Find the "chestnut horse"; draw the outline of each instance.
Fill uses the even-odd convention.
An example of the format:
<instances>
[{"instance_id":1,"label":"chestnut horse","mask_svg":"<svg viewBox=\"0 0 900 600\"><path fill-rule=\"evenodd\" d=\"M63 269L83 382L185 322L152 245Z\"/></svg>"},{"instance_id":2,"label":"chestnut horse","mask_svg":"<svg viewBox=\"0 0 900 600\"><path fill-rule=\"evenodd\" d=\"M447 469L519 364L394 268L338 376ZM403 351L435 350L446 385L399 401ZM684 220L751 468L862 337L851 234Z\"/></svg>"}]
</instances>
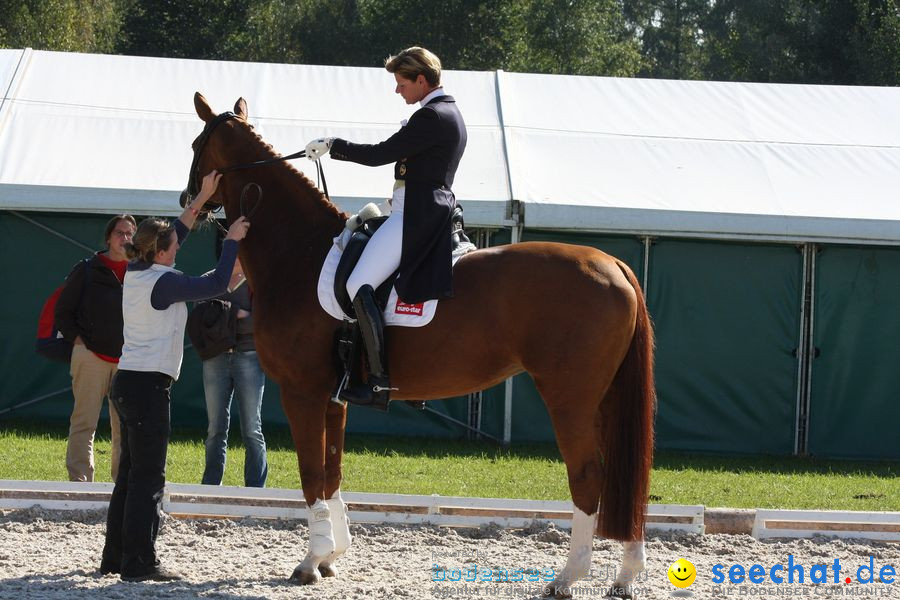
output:
<instances>
[{"instance_id":1,"label":"chestnut horse","mask_svg":"<svg viewBox=\"0 0 900 600\"><path fill-rule=\"evenodd\" d=\"M625 542L624 559L615 586L628 587L644 565L643 529L652 456L655 401L652 328L640 285L628 265L594 248L554 243L523 243L478 250L465 255L454 267L454 298L441 301L432 323L420 328L390 327L386 336L394 399L436 399L464 395L493 386L524 370L531 375L547 407L566 468L575 513L568 561L547 592L565 597L571 585L589 572L593 533ZM209 209L223 203L228 222L247 212L252 225L240 248L240 257L254 293L255 340L259 358L266 373L280 385L281 399L298 455L303 495L309 507L310 540L307 554L291 577L304 585L335 574L334 561L351 545L345 506L340 497L341 465L347 408L329 400L338 378L332 347L338 322L319 306L316 283L325 258L347 218L301 173L283 161L252 169L227 168L279 157L247 123L247 103L239 98L232 113L215 114L199 92L194 99L197 114L207 125L195 142L189 189L207 171L227 169ZM258 184L265 194L256 204L257 193L251 193L253 207L242 206L241 192L250 183Z\"/></svg>"}]
</instances>

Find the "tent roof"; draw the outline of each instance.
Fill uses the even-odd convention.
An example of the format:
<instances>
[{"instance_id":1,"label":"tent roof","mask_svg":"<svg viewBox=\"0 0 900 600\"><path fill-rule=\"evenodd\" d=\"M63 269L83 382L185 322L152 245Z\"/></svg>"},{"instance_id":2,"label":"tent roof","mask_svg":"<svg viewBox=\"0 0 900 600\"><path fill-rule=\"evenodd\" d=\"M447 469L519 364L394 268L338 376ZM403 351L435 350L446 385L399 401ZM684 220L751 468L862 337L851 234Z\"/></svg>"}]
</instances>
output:
<instances>
[{"instance_id":1,"label":"tent roof","mask_svg":"<svg viewBox=\"0 0 900 600\"><path fill-rule=\"evenodd\" d=\"M890 88L699 82L485 72L447 71L443 77L447 91L456 97L469 129L469 143L453 189L465 206L468 225L495 226L510 224L511 200L519 201L525 227L709 237L899 243L900 237L900 89ZM191 98L199 89L219 112L231 108L238 96L247 98L252 122L263 137L282 153L294 152L315 136L332 135L373 143L390 135L413 110L393 95L393 76L378 68L242 63L47 52L27 50L0 50L0 209L105 213L174 214L191 160L190 144L201 128ZM332 197L346 211L389 196L392 167L371 168L331 160L325 162Z\"/></svg>"}]
</instances>

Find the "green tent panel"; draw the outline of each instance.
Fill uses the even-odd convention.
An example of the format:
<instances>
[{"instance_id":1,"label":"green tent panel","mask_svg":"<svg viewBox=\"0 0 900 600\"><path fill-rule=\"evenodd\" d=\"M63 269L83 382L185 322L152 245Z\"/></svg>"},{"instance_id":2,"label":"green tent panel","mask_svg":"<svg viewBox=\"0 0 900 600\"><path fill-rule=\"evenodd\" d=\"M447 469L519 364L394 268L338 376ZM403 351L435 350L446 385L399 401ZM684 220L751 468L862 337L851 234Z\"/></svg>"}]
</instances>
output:
<instances>
[{"instance_id":1,"label":"green tent panel","mask_svg":"<svg viewBox=\"0 0 900 600\"><path fill-rule=\"evenodd\" d=\"M102 249L104 227L110 216L60 213L22 213L30 222L9 212L0 212L0 230L6 251L0 253L0 266L9 282L16 282L17 294L5 294L0 300L0 323L9 342L0 349L0 372L20 374L0 380L0 410L26 404L10 412L0 414L0 420L18 418L68 420L72 409L71 384L67 365L50 362L36 355L32 350L40 309L45 299L62 282L72 266L90 253L47 229L92 248ZM419 412L402 403L395 403L388 415L360 407L350 407L347 432L446 437L465 437L466 429L429 412ZM172 419L174 427L205 428L207 423L200 360L192 348L186 348L180 377L172 390ZM211 226L205 226L191 234L178 256L176 267L187 274L198 275L215 266L216 230ZM266 426L287 426L277 383L267 378L262 412ZM429 402L428 407L466 423L467 402L466 397ZM40 249L24 257L15 252L16 247ZM99 430L108 430L108 412L104 409ZM28 402L45 396L37 402Z\"/></svg>"},{"instance_id":2,"label":"green tent panel","mask_svg":"<svg viewBox=\"0 0 900 600\"><path fill-rule=\"evenodd\" d=\"M8 212L0 212L0 234L8 251L0 252L0 265L8 281L16 284L9 289L19 292L4 294L0 301L0 324L9 342L0 349L0 372L18 375L0 379L0 411L44 396L48 398L0 415L0 419L15 418L68 419L72 408L71 383L67 365L49 362L32 352L39 313L45 300L64 279L73 265L91 253L50 231L92 248L104 249L103 232L110 215L98 215L55 213L22 213L29 221ZM181 377L173 389L173 423L178 424L186 421L198 424L206 422L199 361L193 351L187 349ZM178 256L176 267L189 274L201 274L215 264L215 231L210 225L191 234ZM24 249L38 249L24 256L15 251L16 247Z\"/></svg>"},{"instance_id":3,"label":"green tent panel","mask_svg":"<svg viewBox=\"0 0 900 600\"><path fill-rule=\"evenodd\" d=\"M894 362L900 336L900 321L897 316L900 293L900 248L887 248L826 246L817 254L814 305L814 343L819 355L813 359L809 416L808 450L810 454L826 457L900 459L900 436L897 432L900 416L898 393L900 389L900 371Z\"/></svg>"},{"instance_id":4,"label":"green tent panel","mask_svg":"<svg viewBox=\"0 0 900 600\"><path fill-rule=\"evenodd\" d=\"M799 339L802 256L794 246L667 240L652 245L648 303L655 323L657 344L656 371L658 406L656 433L659 449L724 452L787 454L793 453L797 380L797 360L793 355Z\"/></svg>"},{"instance_id":5,"label":"green tent panel","mask_svg":"<svg viewBox=\"0 0 900 600\"><path fill-rule=\"evenodd\" d=\"M793 355L799 335L801 256L792 245L662 240L652 245L648 300L657 335L658 447L666 449L786 454L793 450L798 362ZM897 418L882 419L890 390L896 388L889 369L877 367L896 332L887 327L865 327L872 320L861 318L891 309L898 266L896 249L827 249L820 257L816 299L816 343L824 352L814 365L810 433L810 452L839 456L883 456L887 444L889 456L898 456L896 436L868 434L873 428L886 427ZM32 351L38 313L45 297L60 283L70 267L88 252L10 213L0 211L0 233L7 249L38 247L25 261L13 251L0 253L0 261L8 279L26 294L6 295L0 319L10 342L0 350L0 370L20 376L4 378L0 395L0 410L67 388L70 383L66 367L40 359ZM347 432L465 438L466 430L429 412L418 412L401 403L393 406L388 416L362 408L350 408ZM554 436L545 407L527 373L514 378L512 441L553 441ZM206 420L199 360L188 348L181 377L173 389L173 425L204 428ZM594 246L623 259L643 279L643 244L639 238L527 230L523 241L556 241ZM26 213L28 218L90 247L99 247L106 216L44 213ZM178 268L189 274L200 274L215 264L215 231L206 229L194 233L179 255ZM481 429L498 438L503 434L504 385L483 392ZM71 392L65 392L0 417L69 418ZM286 425L276 384L268 380L263 408L264 423ZM466 422L466 397L430 402L429 407ZM851 389L859 389L870 404L847 403ZM493 233L491 246L509 242L509 229ZM868 356L872 358L849 361L848 356ZM865 283L878 294L863 293Z\"/></svg>"}]
</instances>

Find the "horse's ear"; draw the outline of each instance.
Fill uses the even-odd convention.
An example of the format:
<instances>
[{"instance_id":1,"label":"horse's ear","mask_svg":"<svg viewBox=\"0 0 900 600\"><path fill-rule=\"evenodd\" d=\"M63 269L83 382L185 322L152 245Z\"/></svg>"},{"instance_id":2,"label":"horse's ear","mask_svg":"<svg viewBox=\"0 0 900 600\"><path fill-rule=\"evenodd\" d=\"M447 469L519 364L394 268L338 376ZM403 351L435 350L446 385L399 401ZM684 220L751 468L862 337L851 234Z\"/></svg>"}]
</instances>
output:
<instances>
[{"instance_id":1,"label":"horse's ear","mask_svg":"<svg viewBox=\"0 0 900 600\"><path fill-rule=\"evenodd\" d=\"M196 92L194 98L194 104L196 112L200 119L207 123L211 122L215 117L215 115L209 104L205 98L200 92Z\"/></svg>"},{"instance_id":2,"label":"horse's ear","mask_svg":"<svg viewBox=\"0 0 900 600\"><path fill-rule=\"evenodd\" d=\"M248 110L247 103L245 99L241 97L236 102L234 108L234 113L238 116L247 121L248 115Z\"/></svg>"}]
</instances>

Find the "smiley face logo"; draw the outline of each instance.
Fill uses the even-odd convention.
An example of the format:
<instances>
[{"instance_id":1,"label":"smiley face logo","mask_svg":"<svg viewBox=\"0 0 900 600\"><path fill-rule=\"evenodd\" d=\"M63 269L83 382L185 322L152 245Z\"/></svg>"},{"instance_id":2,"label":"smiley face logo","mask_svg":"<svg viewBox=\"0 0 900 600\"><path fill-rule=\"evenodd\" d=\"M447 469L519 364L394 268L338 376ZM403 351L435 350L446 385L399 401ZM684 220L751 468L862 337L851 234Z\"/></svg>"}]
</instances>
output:
<instances>
[{"instance_id":1,"label":"smiley face logo","mask_svg":"<svg viewBox=\"0 0 900 600\"><path fill-rule=\"evenodd\" d=\"M692 563L685 559L681 558L671 564L667 572L668 579L676 588L687 588L693 583L696 577L696 569Z\"/></svg>"}]
</instances>

